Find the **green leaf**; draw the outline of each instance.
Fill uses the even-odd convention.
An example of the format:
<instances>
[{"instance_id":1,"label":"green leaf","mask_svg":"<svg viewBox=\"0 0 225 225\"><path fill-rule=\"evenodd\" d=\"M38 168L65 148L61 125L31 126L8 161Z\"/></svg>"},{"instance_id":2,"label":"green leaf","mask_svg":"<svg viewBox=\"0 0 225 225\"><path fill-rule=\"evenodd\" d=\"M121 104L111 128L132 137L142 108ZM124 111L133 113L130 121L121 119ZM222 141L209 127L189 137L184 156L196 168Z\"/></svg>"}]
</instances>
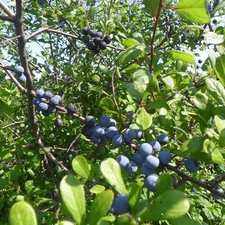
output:
<instances>
[{"instance_id":1,"label":"green leaf","mask_svg":"<svg viewBox=\"0 0 225 225\"><path fill-rule=\"evenodd\" d=\"M141 85L143 84L138 85L132 82L133 83L126 83L122 85L132 97L137 99L141 99L142 96L146 89L146 85Z\"/></svg>"},{"instance_id":2,"label":"green leaf","mask_svg":"<svg viewBox=\"0 0 225 225\"><path fill-rule=\"evenodd\" d=\"M214 117L214 121L218 132L220 134L224 129L225 131L225 118L223 118L223 117L219 115L215 115Z\"/></svg>"},{"instance_id":3,"label":"green leaf","mask_svg":"<svg viewBox=\"0 0 225 225\"><path fill-rule=\"evenodd\" d=\"M160 4L160 0L144 0L143 3L144 3L146 12L148 13L153 17L157 15L159 6Z\"/></svg>"},{"instance_id":4,"label":"green leaf","mask_svg":"<svg viewBox=\"0 0 225 225\"><path fill-rule=\"evenodd\" d=\"M162 173L161 173L157 181L156 188L156 196L159 196L167 191L171 190L172 188L172 178L170 174Z\"/></svg>"},{"instance_id":5,"label":"green leaf","mask_svg":"<svg viewBox=\"0 0 225 225\"><path fill-rule=\"evenodd\" d=\"M115 225L135 225L137 224L134 220L130 214L124 214L119 217L117 219L115 223Z\"/></svg>"},{"instance_id":6,"label":"green leaf","mask_svg":"<svg viewBox=\"0 0 225 225\"><path fill-rule=\"evenodd\" d=\"M68 175L64 176L60 183L60 191L62 198L63 201L68 211L71 215L78 225L83 224L85 217L86 211L85 200L85 196L83 187L80 181L73 176L71 175Z\"/></svg>"},{"instance_id":7,"label":"green leaf","mask_svg":"<svg viewBox=\"0 0 225 225\"><path fill-rule=\"evenodd\" d=\"M117 57L115 60L116 65L119 66L123 66L125 65L133 59L134 59L141 55L142 51L145 49L145 45L143 44L137 44L139 45L135 45L128 48L124 51L118 56Z\"/></svg>"},{"instance_id":8,"label":"green leaf","mask_svg":"<svg viewBox=\"0 0 225 225\"><path fill-rule=\"evenodd\" d=\"M106 188L102 185L94 185L90 190L91 193L97 194L103 192L105 189Z\"/></svg>"},{"instance_id":9,"label":"green leaf","mask_svg":"<svg viewBox=\"0 0 225 225\"><path fill-rule=\"evenodd\" d=\"M103 97L100 102L99 105L101 107L108 112L115 114L118 114L118 112L116 108L115 104L111 98L107 97Z\"/></svg>"},{"instance_id":10,"label":"green leaf","mask_svg":"<svg viewBox=\"0 0 225 225\"><path fill-rule=\"evenodd\" d=\"M213 142L214 141L212 141L208 139L206 139L203 146L204 150L212 161L215 163L219 164L223 164L224 163L224 159L222 153L220 151Z\"/></svg>"},{"instance_id":11,"label":"green leaf","mask_svg":"<svg viewBox=\"0 0 225 225\"><path fill-rule=\"evenodd\" d=\"M0 101L0 110L1 108L0 112L0 116L6 117L4 116L9 115L13 114L12 113L12 111L10 107L8 106L10 105L8 105L4 102L1 100Z\"/></svg>"},{"instance_id":12,"label":"green leaf","mask_svg":"<svg viewBox=\"0 0 225 225\"><path fill-rule=\"evenodd\" d=\"M204 141L205 141L205 138L203 137L195 137L190 140L186 140L183 144L181 148L181 151L187 154L191 154L202 150Z\"/></svg>"},{"instance_id":13,"label":"green leaf","mask_svg":"<svg viewBox=\"0 0 225 225\"><path fill-rule=\"evenodd\" d=\"M150 115L150 114L146 112L145 108L140 108L137 112L137 116L136 121L139 126L140 124L140 127L144 130L148 129L151 126L152 122L153 115Z\"/></svg>"},{"instance_id":14,"label":"green leaf","mask_svg":"<svg viewBox=\"0 0 225 225\"><path fill-rule=\"evenodd\" d=\"M26 202L22 201L15 203L10 210L9 215L9 221L10 225L37 225L37 220L35 212L31 205Z\"/></svg>"},{"instance_id":15,"label":"green leaf","mask_svg":"<svg viewBox=\"0 0 225 225\"><path fill-rule=\"evenodd\" d=\"M206 7L206 0L197 0L199 1L193 0L180 0L178 4L174 6L174 8L178 14L179 14L183 17L191 22L197 23L200 24L205 24L210 23L210 17L208 14Z\"/></svg>"},{"instance_id":16,"label":"green leaf","mask_svg":"<svg viewBox=\"0 0 225 225\"><path fill-rule=\"evenodd\" d=\"M187 217L181 217L176 219L170 220L169 219L170 224L173 225L201 225L201 223L192 219L191 219Z\"/></svg>"},{"instance_id":17,"label":"green leaf","mask_svg":"<svg viewBox=\"0 0 225 225\"><path fill-rule=\"evenodd\" d=\"M148 86L147 85L152 78L150 73L149 70L148 70L145 68L138 68L133 74L133 82L138 85L144 85Z\"/></svg>"},{"instance_id":18,"label":"green leaf","mask_svg":"<svg viewBox=\"0 0 225 225\"><path fill-rule=\"evenodd\" d=\"M143 215L142 217L142 221L144 222L157 221L162 220L175 219L185 215L189 210L190 206L190 204L184 193L181 192L176 190L170 190L159 196Z\"/></svg>"},{"instance_id":19,"label":"green leaf","mask_svg":"<svg viewBox=\"0 0 225 225\"><path fill-rule=\"evenodd\" d=\"M128 188L128 196L129 204L132 210L134 209L138 202L139 202L142 190L141 186L139 185L141 184L135 183L131 183Z\"/></svg>"},{"instance_id":20,"label":"green leaf","mask_svg":"<svg viewBox=\"0 0 225 225\"><path fill-rule=\"evenodd\" d=\"M213 44L217 45L215 44L220 44L224 42L224 38L223 35L219 35L213 32L209 32L205 34L204 37L204 42L208 44Z\"/></svg>"},{"instance_id":21,"label":"green leaf","mask_svg":"<svg viewBox=\"0 0 225 225\"><path fill-rule=\"evenodd\" d=\"M132 213L137 217L139 217L143 215L148 208L149 204L149 202L147 200L143 199L141 199L138 203L136 207L135 208L134 212Z\"/></svg>"},{"instance_id":22,"label":"green leaf","mask_svg":"<svg viewBox=\"0 0 225 225\"><path fill-rule=\"evenodd\" d=\"M130 38L126 38L128 39L124 39L122 42L122 43L126 48L136 45L140 44L137 40Z\"/></svg>"},{"instance_id":23,"label":"green leaf","mask_svg":"<svg viewBox=\"0 0 225 225\"><path fill-rule=\"evenodd\" d=\"M54 224L57 225L73 225L75 224L69 221L59 221L61 222Z\"/></svg>"},{"instance_id":24,"label":"green leaf","mask_svg":"<svg viewBox=\"0 0 225 225\"><path fill-rule=\"evenodd\" d=\"M65 0L66 4L69 5L71 4L71 0Z\"/></svg>"},{"instance_id":25,"label":"green leaf","mask_svg":"<svg viewBox=\"0 0 225 225\"><path fill-rule=\"evenodd\" d=\"M173 78L170 76L165 76L167 77L163 77L162 79L165 84L166 85L172 90L173 90L175 86L175 82Z\"/></svg>"},{"instance_id":26,"label":"green leaf","mask_svg":"<svg viewBox=\"0 0 225 225\"><path fill-rule=\"evenodd\" d=\"M225 85L225 55L222 55L216 58L216 60L214 70L216 74L217 78L218 77L220 81L223 85L224 87Z\"/></svg>"},{"instance_id":27,"label":"green leaf","mask_svg":"<svg viewBox=\"0 0 225 225\"><path fill-rule=\"evenodd\" d=\"M192 97L192 100L195 106L199 109L203 111L205 111L207 107L207 105L209 101L208 96L206 94L200 93L196 93L196 95Z\"/></svg>"},{"instance_id":28,"label":"green leaf","mask_svg":"<svg viewBox=\"0 0 225 225\"><path fill-rule=\"evenodd\" d=\"M107 190L103 192L102 192L96 196L93 203L92 204L90 211L89 217L89 221L90 225L96 225L101 218L102 217L106 214L107 214L112 204L114 196L113 192L111 190Z\"/></svg>"},{"instance_id":29,"label":"green leaf","mask_svg":"<svg viewBox=\"0 0 225 225\"><path fill-rule=\"evenodd\" d=\"M183 61L184 62L193 64L195 63L195 59L194 59L193 55L192 55L188 53L182 52L177 50L174 50L170 51L164 53L174 59Z\"/></svg>"},{"instance_id":30,"label":"green leaf","mask_svg":"<svg viewBox=\"0 0 225 225\"><path fill-rule=\"evenodd\" d=\"M120 166L116 160L112 158L109 158L101 162L100 168L101 172L106 180L114 190L116 190L119 194L126 193L128 193L127 192L123 179L122 180L121 170Z\"/></svg>"},{"instance_id":31,"label":"green leaf","mask_svg":"<svg viewBox=\"0 0 225 225\"><path fill-rule=\"evenodd\" d=\"M207 80L206 78L206 88L210 95L212 95L212 96L219 104L223 104L224 106L225 102L225 90L221 83L219 81L212 78L208 78Z\"/></svg>"},{"instance_id":32,"label":"green leaf","mask_svg":"<svg viewBox=\"0 0 225 225\"><path fill-rule=\"evenodd\" d=\"M78 156L74 158L72 162L72 167L75 173L76 173L80 176L85 179L89 179L88 178L90 174L90 168L88 163L86 159L82 156Z\"/></svg>"}]
</instances>

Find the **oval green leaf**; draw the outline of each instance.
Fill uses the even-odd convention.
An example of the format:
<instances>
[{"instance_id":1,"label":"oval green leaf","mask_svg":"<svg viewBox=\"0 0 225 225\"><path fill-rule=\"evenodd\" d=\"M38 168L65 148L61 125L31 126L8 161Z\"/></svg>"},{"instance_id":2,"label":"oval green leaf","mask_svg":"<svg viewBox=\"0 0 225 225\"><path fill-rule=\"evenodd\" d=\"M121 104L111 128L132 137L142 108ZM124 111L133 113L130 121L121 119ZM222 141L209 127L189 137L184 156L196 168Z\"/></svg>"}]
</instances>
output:
<instances>
[{"instance_id":1,"label":"oval green leaf","mask_svg":"<svg viewBox=\"0 0 225 225\"><path fill-rule=\"evenodd\" d=\"M137 44L139 45L135 45L128 48L119 55L115 60L115 62L117 66L122 66L126 64L131 61L131 60L136 58L141 55L142 51L145 49L145 45L143 44Z\"/></svg>"},{"instance_id":2,"label":"oval green leaf","mask_svg":"<svg viewBox=\"0 0 225 225\"><path fill-rule=\"evenodd\" d=\"M60 191L62 198L63 201L68 211L71 215L78 225L82 224L85 218L86 209L85 202L85 196L83 187L80 181L73 176L71 175L68 175L64 176L60 183Z\"/></svg>"},{"instance_id":3,"label":"oval green leaf","mask_svg":"<svg viewBox=\"0 0 225 225\"><path fill-rule=\"evenodd\" d=\"M182 0L173 8L177 11L176 12L189 21L192 22L200 24L205 24L210 23L210 17L208 14L206 7L206 1L204 0L197 0L199 1L193 0Z\"/></svg>"},{"instance_id":4,"label":"oval green leaf","mask_svg":"<svg viewBox=\"0 0 225 225\"><path fill-rule=\"evenodd\" d=\"M128 188L128 196L129 204L132 210L135 208L139 201L141 196L142 189L140 185L141 184L135 183L131 183Z\"/></svg>"},{"instance_id":5,"label":"oval green leaf","mask_svg":"<svg viewBox=\"0 0 225 225\"><path fill-rule=\"evenodd\" d=\"M37 225L37 220L35 212L31 205L26 202L22 201L15 203L10 210L9 215L9 221L10 225Z\"/></svg>"},{"instance_id":6,"label":"oval green leaf","mask_svg":"<svg viewBox=\"0 0 225 225\"><path fill-rule=\"evenodd\" d=\"M103 192L105 189L106 188L102 185L94 185L90 190L91 193L96 194Z\"/></svg>"},{"instance_id":7,"label":"oval green leaf","mask_svg":"<svg viewBox=\"0 0 225 225\"><path fill-rule=\"evenodd\" d=\"M222 55L216 58L216 61L214 69L217 77L218 77L221 83L225 86L225 54Z\"/></svg>"},{"instance_id":8,"label":"oval green leaf","mask_svg":"<svg viewBox=\"0 0 225 225\"><path fill-rule=\"evenodd\" d=\"M175 219L185 215L189 210L190 206L190 204L184 193L180 191L174 190L170 190L159 196L154 202L142 216L143 222L158 221L160 220Z\"/></svg>"},{"instance_id":9,"label":"oval green leaf","mask_svg":"<svg viewBox=\"0 0 225 225\"><path fill-rule=\"evenodd\" d=\"M75 173L76 173L80 176L85 179L88 179L90 172L90 167L86 159L82 156L78 156L74 158L72 162L72 167Z\"/></svg>"},{"instance_id":10,"label":"oval green leaf","mask_svg":"<svg viewBox=\"0 0 225 225\"><path fill-rule=\"evenodd\" d=\"M150 115L150 114L146 112L145 108L140 108L137 112L137 116L136 121L139 126L142 126L140 127L144 130L148 129L151 125L152 123L152 119L153 115Z\"/></svg>"},{"instance_id":11,"label":"oval green leaf","mask_svg":"<svg viewBox=\"0 0 225 225\"><path fill-rule=\"evenodd\" d=\"M194 58L191 54L183 52L177 50L173 50L171 51L165 52L165 54L166 54L172 58L178 60L180 60L184 62L193 64L195 63L195 59Z\"/></svg>"},{"instance_id":12,"label":"oval green leaf","mask_svg":"<svg viewBox=\"0 0 225 225\"><path fill-rule=\"evenodd\" d=\"M89 216L89 221L90 225L96 225L101 218L102 217L106 214L107 214L112 204L114 196L113 192L111 190L107 190L103 192L102 192L96 196L92 204Z\"/></svg>"},{"instance_id":13,"label":"oval green leaf","mask_svg":"<svg viewBox=\"0 0 225 225\"><path fill-rule=\"evenodd\" d=\"M116 160L112 158L108 158L101 163L100 168L101 172L106 180L114 190L116 190L119 194L126 193L128 193L127 192L123 179L122 180L121 170L120 166Z\"/></svg>"}]
</instances>

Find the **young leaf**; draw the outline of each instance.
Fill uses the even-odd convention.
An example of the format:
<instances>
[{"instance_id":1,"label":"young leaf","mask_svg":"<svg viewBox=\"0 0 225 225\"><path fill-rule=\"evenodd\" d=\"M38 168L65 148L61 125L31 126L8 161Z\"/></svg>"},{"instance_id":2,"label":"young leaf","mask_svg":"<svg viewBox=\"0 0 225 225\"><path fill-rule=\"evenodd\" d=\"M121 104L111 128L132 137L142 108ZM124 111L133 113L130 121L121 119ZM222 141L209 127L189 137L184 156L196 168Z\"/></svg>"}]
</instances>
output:
<instances>
[{"instance_id":1,"label":"young leaf","mask_svg":"<svg viewBox=\"0 0 225 225\"><path fill-rule=\"evenodd\" d=\"M191 22L197 23L200 24L205 24L210 23L210 17L208 14L206 7L206 1L204 0L197 0L199 1L193 0L180 0L178 4L174 6L174 8L178 14L179 14L183 17Z\"/></svg>"},{"instance_id":2,"label":"young leaf","mask_svg":"<svg viewBox=\"0 0 225 225\"><path fill-rule=\"evenodd\" d=\"M205 34L204 37L204 42L208 44L216 44L214 45L218 44L222 44L224 41L223 35L219 35L214 32L209 32Z\"/></svg>"},{"instance_id":3,"label":"young leaf","mask_svg":"<svg viewBox=\"0 0 225 225\"><path fill-rule=\"evenodd\" d=\"M84 190L82 185L80 181L73 176L71 175L68 175L64 176L60 183L60 194L61 192L62 199L68 211L71 215L78 225L82 224L84 221L86 212L85 199Z\"/></svg>"},{"instance_id":4,"label":"young leaf","mask_svg":"<svg viewBox=\"0 0 225 225\"><path fill-rule=\"evenodd\" d=\"M143 130L145 130L149 128L151 126L152 122L152 118L153 116L146 112L145 108L140 108L137 112L137 116L136 121L138 125L140 125Z\"/></svg>"},{"instance_id":5,"label":"young leaf","mask_svg":"<svg viewBox=\"0 0 225 225\"><path fill-rule=\"evenodd\" d=\"M195 59L194 58L191 54L183 52L177 50L173 50L171 51L165 52L165 54L166 54L172 58L178 60L180 60L184 62L193 64L195 63Z\"/></svg>"},{"instance_id":6,"label":"young leaf","mask_svg":"<svg viewBox=\"0 0 225 225\"><path fill-rule=\"evenodd\" d=\"M118 112L115 106L115 104L112 99L108 97L105 97L101 99L99 106L101 107L108 112L115 114L118 114Z\"/></svg>"},{"instance_id":7,"label":"young leaf","mask_svg":"<svg viewBox=\"0 0 225 225\"><path fill-rule=\"evenodd\" d=\"M225 90L221 83L219 81L212 78L208 78L207 80L206 78L206 88L210 95L212 95L215 100L220 104L225 104Z\"/></svg>"},{"instance_id":8,"label":"young leaf","mask_svg":"<svg viewBox=\"0 0 225 225\"><path fill-rule=\"evenodd\" d=\"M34 210L30 204L24 201L20 201L20 202L15 203L10 210L9 215L9 221L10 225L37 225L37 220L36 215Z\"/></svg>"},{"instance_id":9,"label":"young leaf","mask_svg":"<svg viewBox=\"0 0 225 225\"><path fill-rule=\"evenodd\" d=\"M142 221L145 222L155 221L171 219L175 219L185 215L188 211L190 207L190 204L184 193L176 190L170 190L159 196L154 202L143 215L142 217Z\"/></svg>"},{"instance_id":10,"label":"young leaf","mask_svg":"<svg viewBox=\"0 0 225 225\"><path fill-rule=\"evenodd\" d=\"M92 193L97 194L103 192L105 189L106 188L102 185L97 185L99 184L95 185L90 189L91 194Z\"/></svg>"},{"instance_id":11,"label":"young leaf","mask_svg":"<svg viewBox=\"0 0 225 225\"><path fill-rule=\"evenodd\" d=\"M159 196L167 191L171 190L172 186L172 179L171 175L165 173L161 173L157 181L156 188L156 196Z\"/></svg>"},{"instance_id":12,"label":"young leaf","mask_svg":"<svg viewBox=\"0 0 225 225\"><path fill-rule=\"evenodd\" d=\"M186 140L183 144L181 148L182 152L187 153L185 154L189 154L197 152L202 150L204 141L206 139L203 137L195 137L189 140Z\"/></svg>"},{"instance_id":13,"label":"young leaf","mask_svg":"<svg viewBox=\"0 0 225 225\"><path fill-rule=\"evenodd\" d=\"M216 75L219 79L221 83L225 86L225 54L223 55L222 55L217 58L216 59L215 67L214 68Z\"/></svg>"},{"instance_id":14,"label":"young leaf","mask_svg":"<svg viewBox=\"0 0 225 225\"><path fill-rule=\"evenodd\" d=\"M130 214L123 214L122 216L118 217L115 223L115 225L135 225L137 224L134 220Z\"/></svg>"},{"instance_id":15,"label":"young leaf","mask_svg":"<svg viewBox=\"0 0 225 225\"><path fill-rule=\"evenodd\" d=\"M74 158L72 162L72 167L75 172L76 173L80 176L85 179L88 179L90 172L89 165L86 159L82 156L78 156Z\"/></svg>"},{"instance_id":16,"label":"young leaf","mask_svg":"<svg viewBox=\"0 0 225 225\"><path fill-rule=\"evenodd\" d=\"M96 196L93 203L92 204L89 216L89 221L90 225L96 225L101 218L102 217L106 214L107 214L112 204L113 199L114 195L112 191L111 190L107 190L103 192L102 192Z\"/></svg>"},{"instance_id":17,"label":"young leaf","mask_svg":"<svg viewBox=\"0 0 225 225\"><path fill-rule=\"evenodd\" d=\"M119 55L115 60L115 62L117 66L123 66L129 62L133 59L137 58L142 52L145 48L145 45L143 44L137 44L139 45L135 45L128 48Z\"/></svg>"},{"instance_id":18,"label":"young leaf","mask_svg":"<svg viewBox=\"0 0 225 225\"><path fill-rule=\"evenodd\" d=\"M120 194L127 193L127 192L123 179L122 180L121 170L120 166L116 160L112 158L109 158L101 162L100 168L101 172L106 180L110 185L113 188Z\"/></svg>"},{"instance_id":19,"label":"young leaf","mask_svg":"<svg viewBox=\"0 0 225 225\"><path fill-rule=\"evenodd\" d=\"M219 115L215 115L214 117L214 121L218 132L220 134L224 129L225 131L225 118L223 118L223 117Z\"/></svg>"},{"instance_id":20,"label":"young leaf","mask_svg":"<svg viewBox=\"0 0 225 225\"><path fill-rule=\"evenodd\" d=\"M73 225L75 224L69 221L61 221L55 224L56 225Z\"/></svg>"},{"instance_id":21,"label":"young leaf","mask_svg":"<svg viewBox=\"0 0 225 225\"><path fill-rule=\"evenodd\" d=\"M139 202L142 190L141 186L139 184L135 183L131 183L128 188L128 196L129 204L131 208L132 209L136 208L135 207L138 203Z\"/></svg>"}]
</instances>

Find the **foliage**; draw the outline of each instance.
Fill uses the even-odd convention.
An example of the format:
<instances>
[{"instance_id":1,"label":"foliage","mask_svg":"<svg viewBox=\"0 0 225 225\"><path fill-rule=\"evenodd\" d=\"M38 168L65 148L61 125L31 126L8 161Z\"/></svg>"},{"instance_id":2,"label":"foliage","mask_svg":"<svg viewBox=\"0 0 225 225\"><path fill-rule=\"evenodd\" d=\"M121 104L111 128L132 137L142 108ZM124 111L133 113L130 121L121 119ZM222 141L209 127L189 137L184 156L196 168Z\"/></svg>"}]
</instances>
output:
<instances>
[{"instance_id":1,"label":"foliage","mask_svg":"<svg viewBox=\"0 0 225 225\"><path fill-rule=\"evenodd\" d=\"M225 221L224 193L225 183L224 163L225 153L225 55L224 28L219 19L224 13L224 1L186 0L155 0L119 1L115 0L93 1L62 1L12 0L7 3L0 1L1 14L0 21L2 29L0 55L0 160L1 164L0 175L0 224L20 225L49 224L62 225L79 224L101 225L116 224L164 224L223 225ZM137 151L139 145L156 140L162 132L170 140L162 145L162 149L171 153L173 159L165 159L170 163L162 163L153 171L159 175L155 185L157 191L151 192L145 186L145 177L140 167L135 173L128 173L115 159L120 155L126 155L130 160ZM97 144L84 133L86 115L94 116L98 125L102 114L115 119L119 133L123 133L128 129L141 129L144 135L143 139L133 139L118 147L109 139L102 139ZM94 52L88 49L82 38L83 27L88 27L111 37L112 41L103 49ZM112 211L114 199L121 194L128 194L129 211L121 215ZM41 89L63 98L54 101L36 96L36 91ZM185 168L185 160L191 158L198 162L198 171L193 173ZM43 101L45 109L37 109L38 101ZM51 105L52 112L47 113ZM127 115L132 111L132 117Z\"/></svg>"}]
</instances>

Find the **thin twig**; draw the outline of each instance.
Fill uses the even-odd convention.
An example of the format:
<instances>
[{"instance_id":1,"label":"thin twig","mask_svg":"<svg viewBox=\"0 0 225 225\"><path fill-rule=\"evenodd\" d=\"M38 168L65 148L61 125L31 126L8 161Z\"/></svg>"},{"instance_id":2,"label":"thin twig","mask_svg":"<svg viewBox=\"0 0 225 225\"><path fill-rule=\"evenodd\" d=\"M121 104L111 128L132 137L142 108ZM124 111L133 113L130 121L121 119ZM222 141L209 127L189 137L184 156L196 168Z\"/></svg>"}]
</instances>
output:
<instances>
[{"instance_id":1,"label":"thin twig","mask_svg":"<svg viewBox=\"0 0 225 225\"><path fill-rule=\"evenodd\" d=\"M0 8L2 8L8 16L13 17L15 17L15 15L7 5L0 0Z\"/></svg>"}]
</instances>

